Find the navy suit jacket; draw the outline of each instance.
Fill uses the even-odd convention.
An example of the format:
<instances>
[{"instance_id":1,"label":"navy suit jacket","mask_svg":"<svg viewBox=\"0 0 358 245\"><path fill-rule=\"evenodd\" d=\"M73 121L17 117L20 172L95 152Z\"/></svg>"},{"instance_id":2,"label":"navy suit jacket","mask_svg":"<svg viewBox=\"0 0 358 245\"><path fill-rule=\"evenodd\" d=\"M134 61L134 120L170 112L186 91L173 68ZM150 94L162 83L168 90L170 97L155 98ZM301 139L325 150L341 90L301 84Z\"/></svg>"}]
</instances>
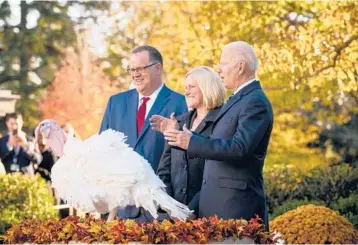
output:
<instances>
[{"instance_id":1,"label":"navy suit jacket","mask_svg":"<svg viewBox=\"0 0 358 245\"><path fill-rule=\"evenodd\" d=\"M6 135L0 139L0 157L3 164L7 173L9 173L13 172L10 168L10 167L13 162L14 157L15 155L15 151L13 150L9 151L7 144L10 135ZM29 166L31 161L35 161L32 157L31 158L21 146L20 149L17 155L17 164L18 164L20 168L20 172L24 172L24 168L28 166Z\"/></svg>"},{"instance_id":2,"label":"navy suit jacket","mask_svg":"<svg viewBox=\"0 0 358 245\"><path fill-rule=\"evenodd\" d=\"M188 111L188 110L184 96L171 90L164 85L159 93L157 98L147 116L141 131L137 136L137 123L136 118L138 107L138 92L134 89L111 96L107 105L100 129L100 132L110 128L124 133L128 137L126 142L138 153L144 157L151 165L156 172L162 154L164 149L165 141L163 134L152 130L149 123L150 116L157 114L169 118L171 113L175 112L175 116L177 116ZM139 209L132 207L128 207L124 210L120 211L120 216L123 218L136 218L139 214Z\"/></svg>"},{"instance_id":3,"label":"navy suit jacket","mask_svg":"<svg viewBox=\"0 0 358 245\"><path fill-rule=\"evenodd\" d=\"M242 89L236 94L223 106L214 123L212 135L210 139L199 135L194 134L191 138L188 150L188 156L193 157L198 157L206 159L205 163L202 186L200 194L199 209L199 217L207 217L216 215L220 218L228 219L231 218L242 218L249 219L258 214L264 221L268 230L268 221L266 203L263 182L263 176L262 172L271 132L273 127L273 114L271 104L262 89L259 82L255 81Z\"/></svg>"}]
</instances>

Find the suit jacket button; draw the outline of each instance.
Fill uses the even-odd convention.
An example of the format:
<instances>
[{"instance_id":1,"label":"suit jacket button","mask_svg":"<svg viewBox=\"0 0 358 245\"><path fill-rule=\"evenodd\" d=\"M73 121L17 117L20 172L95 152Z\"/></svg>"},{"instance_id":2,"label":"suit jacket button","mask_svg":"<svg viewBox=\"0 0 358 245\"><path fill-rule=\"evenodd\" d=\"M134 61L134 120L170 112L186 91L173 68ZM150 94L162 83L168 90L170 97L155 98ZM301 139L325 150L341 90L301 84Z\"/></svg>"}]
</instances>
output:
<instances>
[{"instance_id":1,"label":"suit jacket button","mask_svg":"<svg viewBox=\"0 0 358 245\"><path fill-rule=\"evenodd\" d=\"M206 180L204 178L203 182L204 186L206 184Z\"/></svg>"},{"instance_id":2,"label":"suit jacket button","mask_svg":"<svg viewBox=\"0 0 358 245\"><path fill-rule=\"evenodd\" d=\"M187 168L187 164L185 164L184 167L185 171Z\"/></svg>"},{"instance_id":3,"label":"suit jacket button","mask_svg":"<svg viewBox=\"0 0 358 245\"><path fill-rule=\"evenodd\" d=\"M183 188L182 191L185 195L186 192L186 188Z\"/></svg>"}]
</instances>

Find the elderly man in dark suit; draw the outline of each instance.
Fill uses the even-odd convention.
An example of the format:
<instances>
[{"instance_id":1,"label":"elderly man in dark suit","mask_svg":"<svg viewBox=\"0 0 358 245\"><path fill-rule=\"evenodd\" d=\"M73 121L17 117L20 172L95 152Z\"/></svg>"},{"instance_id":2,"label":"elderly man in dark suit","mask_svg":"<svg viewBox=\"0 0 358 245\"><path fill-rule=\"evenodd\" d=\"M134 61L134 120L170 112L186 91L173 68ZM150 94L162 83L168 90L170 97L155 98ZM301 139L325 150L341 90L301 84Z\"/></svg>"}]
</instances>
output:
<instances>
[{"instance_id":1,"label":"elderly man in dark suit","mask_svg":"<svg viewBox=\"0 0 358 245\"><path fill-rule=\"evenodd\" d=\"M206 158L199 206L199 217L206 217L214 215L224 219L235 218L251 219L256 215L262 218L268 231L268 219L263 179L263 168L273 124L273 114L271 105L255 76L258 65L257 57L252 47L244 42L234 42L225 46L220 61L219 72L226 88L235 91L222 108L214 122L213 130L211 138L201 136L185 128L181 131L172 129L164 134L170 145L186 149L189 157Z\"/></svg>"}]
</instances>

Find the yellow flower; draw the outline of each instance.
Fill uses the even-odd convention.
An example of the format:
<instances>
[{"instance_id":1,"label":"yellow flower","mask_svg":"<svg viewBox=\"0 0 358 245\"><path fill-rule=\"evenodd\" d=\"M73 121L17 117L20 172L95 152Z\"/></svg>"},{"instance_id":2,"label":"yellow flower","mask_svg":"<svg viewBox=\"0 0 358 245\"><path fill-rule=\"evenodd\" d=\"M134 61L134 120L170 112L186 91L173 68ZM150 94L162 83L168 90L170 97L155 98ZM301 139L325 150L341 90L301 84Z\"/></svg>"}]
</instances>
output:
<instances>
[{"instance_id":1,"label":"yellow flower","mask_svg":"<svg viewBox=\"0 0 358 245\"><path fill-rule=\"evenodd\" d=\"M281 233L284 240L288 243L313 244L326 243L354 244L358 242L358 231L356 231L351 223L337 213L323 206L305 205L286 213L278 217L270 222L270 229Z\"/></svg>"}]
</instances>

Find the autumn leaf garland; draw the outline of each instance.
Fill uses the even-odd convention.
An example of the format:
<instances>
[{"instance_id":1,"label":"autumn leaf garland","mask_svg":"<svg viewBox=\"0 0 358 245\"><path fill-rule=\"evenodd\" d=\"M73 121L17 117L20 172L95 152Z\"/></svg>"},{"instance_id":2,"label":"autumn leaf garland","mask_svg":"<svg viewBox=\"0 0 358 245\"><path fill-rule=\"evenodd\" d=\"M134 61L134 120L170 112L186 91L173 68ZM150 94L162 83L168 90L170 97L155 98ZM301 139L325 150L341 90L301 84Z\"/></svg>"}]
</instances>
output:
<instances>
[{"instance_id":1,"label":"autumn leaf garland","mask_svg":"<svg viewBox=\"0 0 358 245\"><path fill-rule=\"evenodd\" d=\"M264 232L264 227L259 218L254 218L249 221L243 220L224 220L214 217L185 221L177 221L173 222L166 220L162 222L155 221L151 223L137 223L132 220L116 220L107 223L100 219L95 219L90 216L83 220L75 216L71 216L61 220L50 219L45 221L35 220L27 220L18 225L13 225L2 238L7 243L66 243L70 242L91 243L126 243L133 242L151 244L161 244L190 243L203 244L215 241L221 241L228 238L232 238L234 240L246 237L253 239L255 243L262 243L269 244L276 243L271 234Z\"/></svg>"}]
</instances>

